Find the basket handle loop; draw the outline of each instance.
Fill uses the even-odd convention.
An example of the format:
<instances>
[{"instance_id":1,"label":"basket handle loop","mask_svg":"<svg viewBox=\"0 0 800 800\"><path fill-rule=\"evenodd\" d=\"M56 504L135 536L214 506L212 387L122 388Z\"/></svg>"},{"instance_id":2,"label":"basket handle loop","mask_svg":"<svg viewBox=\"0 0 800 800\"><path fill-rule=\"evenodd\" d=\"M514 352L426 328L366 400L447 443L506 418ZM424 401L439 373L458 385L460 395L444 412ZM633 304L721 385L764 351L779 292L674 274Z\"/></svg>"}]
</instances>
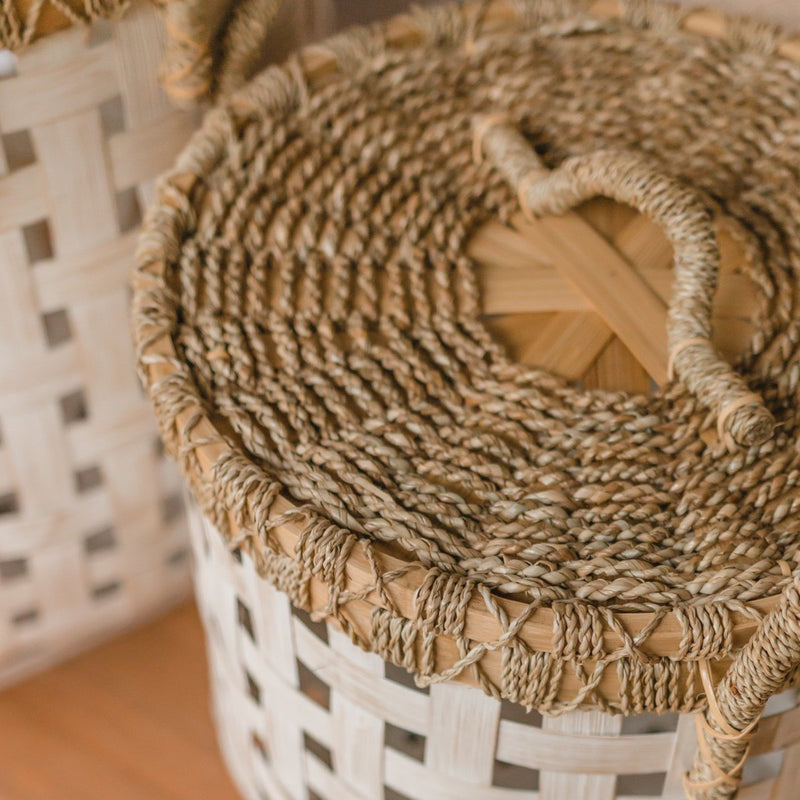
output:
<instances>
[{"instance_id":1,"label":"basket handle loop","mask_svg":"<svg viewBox=\"0 0 800 800\"><path fill-rule=\"evenodd\" d=\"M698 747L692 768L683 781L689 800L721 800L735 797L741 781L741 770L765 705L769 698L783 690L800 664L800 574L797 574L763 621L756 632L738 653L724 675L715 686L708 663L701 661L700 672L708 702L707 711L698 713Z\"/></svg>"},{"instance_id":2,"label":"basket handle loop","mask_svg":"<svg viewBox=\"0 0 800 800\"><path fill-rule=\"evenodd\" d=\"M603 195L636 208L663 227L674 248L675 287L668 314L669 378L679 377L704 405L715 412L719 436L729 446L751 447L768 441L774 432L775 421L761 399L716 351L711 342L711 306L717 283L720 259L712 214L700 198L681 181L657 171L643 156L630 151L604 150L567 159L556 170L549 170L510 119L504 114L474 116L474 156L479 161L486 155L517 193L522 211L529 217L563 213L589 198Z\"/></svg>"}]
</instances>

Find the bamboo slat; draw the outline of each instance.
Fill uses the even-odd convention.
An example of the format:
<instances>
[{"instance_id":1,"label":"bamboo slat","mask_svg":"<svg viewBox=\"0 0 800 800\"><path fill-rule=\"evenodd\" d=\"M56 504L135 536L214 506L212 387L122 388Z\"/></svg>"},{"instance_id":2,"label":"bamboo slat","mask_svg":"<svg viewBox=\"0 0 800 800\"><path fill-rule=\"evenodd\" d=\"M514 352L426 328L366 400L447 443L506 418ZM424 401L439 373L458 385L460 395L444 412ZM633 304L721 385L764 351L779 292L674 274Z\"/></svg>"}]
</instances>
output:
<instances>
[{"instance_id":1,"label":"bamboo slat","mask_svg":"<svg viewBox=\"0 0 800 800\"><path fill-rule=\"evenodd\" d=\"M693 715L679 715L629 726L621 718L596 712L576 712L549 719L520 709L509 716L509 707L462 683L441 684L424 691L414 687L412 677L357 648L332 623L313 623L293 610L285 595L262 581L252 580L257 571L247 555L234 556L226 549L219 535L194 506L190 516L201 610L207 629L218 722L229 767L240 786L248 788L247 796L302 797L307 786L324 798L364 800L381 797L385 788L408 800L551 800L615 798L618 781L624 780L625 800L682 797L682 780L697 747ZM759 800L794 797L800 732L795 691L787 693L782 712L765 719L753 744L754 754L772 758L741 791L741 798Z\"/></svg>"},{"instance_id":2,"label":"bamboo slat","mask_svg":"<svg viewBox=\"0 0 800 800\"><path fill-rule=\"evenodd\" d=\"M172 109L157 84L157 62L163 44L158 17L149 6L136 4L122 20L97 22L107 35L93 38L83 28L71 28L40 39L17 56L16 73L0 80L0 126L4 132L0 164L0 434L0 683L15 679L152 614L185 595L189 587L187 549L177 473L164 465L151 412L141 393L135 373L128 323L128 287L140 211L150 197L155 176L172 161L197 123L193 117Z\"/></svg>"}]
</instances>

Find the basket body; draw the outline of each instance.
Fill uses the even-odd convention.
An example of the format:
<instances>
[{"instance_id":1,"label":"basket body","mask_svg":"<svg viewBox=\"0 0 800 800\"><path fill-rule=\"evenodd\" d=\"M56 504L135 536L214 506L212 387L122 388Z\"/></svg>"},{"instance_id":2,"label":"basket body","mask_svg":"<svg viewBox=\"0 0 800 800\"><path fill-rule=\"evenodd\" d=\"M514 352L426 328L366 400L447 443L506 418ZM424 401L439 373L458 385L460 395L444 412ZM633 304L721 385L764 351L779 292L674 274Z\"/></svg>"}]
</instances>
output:
<instances>
[{"instance_id":1,"label":"basket body","mask_svg":"<svg viewBox=\"0 0 800 800\"><path fill-rule=\"evenodd\" d=\"M194 497L234 556L201 541L200 593L212 639L222 734L232 768L248 795L357 797L541 796L555 798L682 796L706 800L793 795L793 712L757 726L770 699L797 684L800 646L800 542L797 538L798 332L794 201L773 183L772 157L790 186L799 181L796 152L760 138L758 159L740 139L741 87L726 80L753 65L751 136L761 138L766 118L794 127L800 40L760 24L647 0L493 1L423 10L307 48L286 66L267 69L211 115L161 186L139 253L134 310L138 361L170 452L179 458ZM295 693L302 720L291 732L268 719L274 697ZM432 688L423 708L409 686L397 705L388 661ZM539 724L452 684L480 686L488 696L562 717ZM747 757L789 747L776 772L740 774ZM290 617L288 602L330 624L316 639ZM659 733L639 734L655 713L690 714ZM504 344L525 332L540 345L510 356ZM599 194L628 206L635 216L589 202ZM543 773L506 779L496 762ZM317 760L285 752L300 735ZM729 319L731 336L711 343L717 319ZM427 739L421 750L400 746L406 731ZM690 114L677 83L703 98ZM349 652L335 628L379 660ZM729 290L750 280L769 291ZM317 693L325 714L300 696ZM651 222L666 234L655 248ZM736 247L723 247L722 224Z\"/></svg>"},{"instance_id":2,"label":"basket body","mask_svg":"<svg viewBox=\"0 0 800 800\"><path fill-rule=\"evenodd\" d=\"M0 683L9 681L155 611L183 595L188 588L185 529L174 473L163 461L151 412L136 381L128 322L128 282L141 209L149 201L154 177L169 164L192 130L194 118L171 108L156 82L162 39L159 19L148 4L140 4L119 21L100 21L89 30L77 26L41 39L19 55L15 74L0 81L0 126L4 132L0 184L0 376Z\"/></svg>"},{"instance_id":3,"label":"basket body","mask_svg":"<svg viewBox=\"0 0 800 800\"><path fill-rule=\"evenodd\" d=\"M248 555L229 553L221 536L193 505L189 517L196 565L196 590L207 637L214 707L221 749L242 795L249 800L304 800L537 800L642 800L646 797L683 798L682 780L697 747L694 715L646 715L625 717L584 710L545 718L513 704L492 699L475 688L450 682L420 690L407 673L356 647L343 632L294 611L287 597L258 575ZM800 763L800 710L794 690L772 699L753 744L739 800L775 800L796 797L796 778Z\"/></svg>"}]
</instances>

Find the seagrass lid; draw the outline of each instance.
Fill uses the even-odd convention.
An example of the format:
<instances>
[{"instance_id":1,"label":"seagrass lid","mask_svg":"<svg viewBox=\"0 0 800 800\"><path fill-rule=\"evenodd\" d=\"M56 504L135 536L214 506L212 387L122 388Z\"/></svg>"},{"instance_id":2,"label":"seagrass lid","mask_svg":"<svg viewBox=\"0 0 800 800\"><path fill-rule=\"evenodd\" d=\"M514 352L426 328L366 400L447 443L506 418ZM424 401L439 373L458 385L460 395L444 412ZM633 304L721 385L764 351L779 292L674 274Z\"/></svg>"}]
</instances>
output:
<instances>
[{"instance_id":1,"label":"seagrass lid","mask_svg":"<svg viewBox=\"0 0 800 800\"><path fill-rule=\"evenodd\" d=\"M460 677L530 706L589 705L623 710L695 708L702 691L694 679L696 662L726 658L746 640L798 566L800 536L800 453L797 446L800 321L797 316L800 42L764 25L658 2L497 0L428 10L334 38L263 74L209 117L162 186L141 240L133 316L140 364L170 451L178 457L201 505L226 537L299 604L337 620L357 641L428 680Z\"/></svg>"}]
</instances>

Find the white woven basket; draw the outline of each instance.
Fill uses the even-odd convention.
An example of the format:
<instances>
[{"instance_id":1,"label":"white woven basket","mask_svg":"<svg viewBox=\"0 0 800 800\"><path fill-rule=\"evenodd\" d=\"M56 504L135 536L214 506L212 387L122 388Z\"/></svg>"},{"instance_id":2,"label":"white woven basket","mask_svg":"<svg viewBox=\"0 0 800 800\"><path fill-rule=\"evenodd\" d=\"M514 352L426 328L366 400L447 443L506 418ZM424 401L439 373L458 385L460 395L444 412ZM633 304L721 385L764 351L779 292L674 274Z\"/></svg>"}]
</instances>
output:
<instances>
[{"instance_id":1,"label":"white woven basket","mask_svg":"<svg viewBox=\"0 0 800 800\"><path fill-rule=\"evenodd\" d=\"M194 126L194 118L172 108L156 82L162 44L161 24L150 4L140 4L121 19L66 29L37 41L17 57L16 73L0 81L0 454L0 684L19 677L170 604L188 591L188 550L175 473L163 462L152 414L135 377L128 321L128 281L141 208L149 201L153 178L170 164Z\"/></svg>"},{"instance_id":2,"label":"white woven basket","mask_svg":"<svg viewBox=\"0 0 800 800\"><path fill-rule=\"evenodd\" d=\"M645 715L627 718L596 712L575 712L547 719L511 703L496 701L475 688L449 682L418 690L409 674L354 646L346 635L293 609L286 596L260 577L248 556L227 551L222 537L192 504L189 517L196 563L196 591L206 631L211 670L213 702L221 750L243 797L249 800L621 800L684 798L682 779L697 749L693 715ZM800 707L794 690L771 700L751 749L739 800L794 800L797 796L797 777L800 772Z\"/></svg>"}]
</instances>

